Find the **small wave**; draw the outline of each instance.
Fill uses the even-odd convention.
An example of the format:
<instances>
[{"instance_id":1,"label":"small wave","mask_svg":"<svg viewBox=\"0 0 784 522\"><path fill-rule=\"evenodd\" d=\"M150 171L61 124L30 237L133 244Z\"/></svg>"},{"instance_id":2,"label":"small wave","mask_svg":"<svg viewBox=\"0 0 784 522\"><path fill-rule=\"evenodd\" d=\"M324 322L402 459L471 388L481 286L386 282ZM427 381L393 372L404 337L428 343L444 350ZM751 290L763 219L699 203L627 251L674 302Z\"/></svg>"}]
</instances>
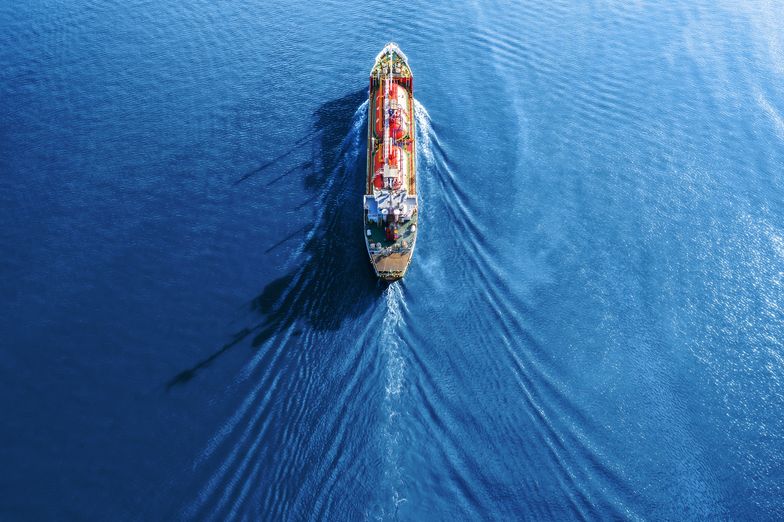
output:
<instances>
[{"instance_id":1,"label":"small wave","mask_svg":"<svg viewBox=\"0 0 784 522\"><path fill-rule=\"evenodd\" d=\"M581 465L600 462L591 441L583 436L589 431L578 425L573 432L565 433L550 421L555 416L567 415L573 419L581 419L581 413L569 398L567 393L547 371L537 352L537 342L526 327L524 314L528 306L503 283L509 277L498 263L498 254L487 240L487 229L471 210L470 198L461 190L459 170L451 169L445 158L429 114L422 105L418 105L415 112L419 130L418 143L421 154L420 177L424 192L429 196L427 205L423 206L423 220L441 214L440 226L453 229L443 240L460 239L451 262L451 272L474 280L471 286L480 289L476 306L488 308L490 317L476 316L477 327L487 331L497 330L501 335L501 353L498 345L481 343L488 353L497 353L498 372L510 375L520 387L521 397L526 405L535 430L532 434L551 456L552 473L556 476L576 516L587 516L595 499L583 476ZM623 491L622 480L615 470L602 465L602 475L618 490ZM476 485L481 489L471 496L474 500L492 498L491 492L482 490L481 476L463 483ZM437 384L432 382L427 384L430 390L424 400L440 402L436 397ZM614 498L614 506L623 506L628 514L628 495L621 493L622 498ZM468 465L459 465L460 470L478 470L482 467L470 465L470 457L466 457ZM442 407L434 407L435 414L449 418L451 414ZM446 444L457 445L446 432L441 440ZM482 510L481 504L472 509Z\"/></svg>"},{"instance_id":2,"label":"small wave","mask_svg":"<svg viewBox=\"0 0 784 522\"><path fill-rule=\"evenodd\" d=\"M778 136L782 140L784 140L784 117L780 111L776 109L776 108L764 94L762 90L756 87L755 94L756 101L770 119Z\"/></svg>"},{"instance_id":3,"label":"small wave","mask_svg":"<svg viewBox=\"0 0 784 522\"><path fill-rule=\"evenodd\" d=\"M289 379L282 377L281 364L291 365L284 360L290 357L290 345L296 333L301 334L297 341L309 346L298 346L300 357L307 357L313 346L319 345L312 329L300 333L299 316L309 317L319 312L315 308L319 303L321 292L311 291L323 284L320 272L314 270L308 260L318 254L311 250L305 252L305 246L319 241L319 233L331 224L327 221L335 217L324 211L316 216L300 248L290 255L289 263L296 261L299 267L289 278L270 307L276 311L273 323L262 322L251 330L271 330L252 357L240 372L234 384L235 389L239 389L239 384L253 377L262 369L257 381L241 399L239 407L209 441L192 465L194 471L209 465L215 467L192 503L181 510L180 517L186 519L204 518L209 519L234 518L240 511L261 471L260 467L266 450L262 442L272 428L273 409L280 396L298 397L301 391L291 387L307 387L312 385L301 371ZM316 208L328 208L345 195L349 185L346 180L354 170L359 156L362 133L366 120L368 102L364 101L354 112L346 135L336 149L334 164L316 195ZM307 405L300 401L287 406L288 413L294 417L300 417ZM269 500L279 505L280 499Z\"/></svg>"}]
</instances>

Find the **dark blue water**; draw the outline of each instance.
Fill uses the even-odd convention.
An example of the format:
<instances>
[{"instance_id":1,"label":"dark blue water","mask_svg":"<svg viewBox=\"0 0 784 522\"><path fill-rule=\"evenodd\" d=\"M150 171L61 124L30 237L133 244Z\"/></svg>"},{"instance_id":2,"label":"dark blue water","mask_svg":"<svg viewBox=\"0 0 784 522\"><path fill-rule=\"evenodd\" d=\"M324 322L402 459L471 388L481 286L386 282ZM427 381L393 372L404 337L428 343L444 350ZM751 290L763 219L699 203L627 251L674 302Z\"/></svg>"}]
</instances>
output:
<instances>
[{"instance_id":1,"label":"dark blue water","mask_svg":"<svg viewBox=\"0 0 784 522\"><path fill-rule=\"evenodd\" d=\"M0 520L570 520L574 519L775 520L784 518L784 130L784 5L777 1L567 2L396 3L35 0L0 4ZM364 251L361 223L368 73L376 53L391 39L399 43L413 66L418 103L421 228L414 264L403 282L387 286L375 281Z\"/></svg>"}]
</instances>

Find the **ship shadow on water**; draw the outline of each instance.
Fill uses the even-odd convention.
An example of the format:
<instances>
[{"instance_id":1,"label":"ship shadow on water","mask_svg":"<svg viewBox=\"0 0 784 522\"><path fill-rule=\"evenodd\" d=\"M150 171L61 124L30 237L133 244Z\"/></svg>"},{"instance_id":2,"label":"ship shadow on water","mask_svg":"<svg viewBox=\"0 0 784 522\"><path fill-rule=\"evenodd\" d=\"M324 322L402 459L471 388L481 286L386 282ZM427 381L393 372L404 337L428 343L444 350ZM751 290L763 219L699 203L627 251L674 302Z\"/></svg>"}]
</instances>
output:
<instances>
[{"instance_id":1,"label":"ship shadow on water","mask_svg":"<svg viewBox=\"0 0 784 522\"><path fill-rule=\"evenodd\" d=\"M305 240L292 270L267 284L261 292L249 302L249 308L261 317L235 332L227 342L213 353L173 377L167 384L167 389L187 383L232 348L249 340L250 346L257 349L280 333L294 326L294 335L300 335L305 327L321 331L338 329L345 319L358 316L378 301L386 285L378 281L371 269L362 235L362 215L361 204L365 180L366 119L356 113L367 97L367 91L362 89L322 105L314 112L314 129L308 135L297 142L300 147L311 147L311 159L298 166L306 171L303 182L309 201L290 209L313 219L294 234L267 248L267 253L302 234ZM272 180L289 174L292 169L276 168L276 163L290 155L286 153L235 180L234 186L257 174L269 173ZM358 117L362 123L357 129Z\"/></svg>"}]
</instances>

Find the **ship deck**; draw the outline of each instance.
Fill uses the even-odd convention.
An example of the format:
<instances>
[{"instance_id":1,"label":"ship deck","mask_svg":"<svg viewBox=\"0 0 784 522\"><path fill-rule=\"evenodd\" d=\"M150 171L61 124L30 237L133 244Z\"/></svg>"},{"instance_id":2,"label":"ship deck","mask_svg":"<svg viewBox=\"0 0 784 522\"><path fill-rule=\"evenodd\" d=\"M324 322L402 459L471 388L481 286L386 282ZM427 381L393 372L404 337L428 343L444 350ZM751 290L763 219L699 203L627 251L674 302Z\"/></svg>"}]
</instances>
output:
<instances>
[{"instance_id":1,"label":"ship deck","mask_svg":"<svg viewBox=\"0 0 784 522\"><path fill-rule=\"evenodd\" d=\"M417 189L416 162L416 152L415 141L407 149L406 159L408 164L407 175L405 182L405 187L408 193L415 196ZM373 194L373 189L372 185L373 173L372 162L375 151L369 144L367 155L366 190L366 194ZM410 97L408 107L410 118L409 122L412 138L415 134L415 128L416 124L414 116L414 110L413 97ZM375 92L371 92L369 99L370 106L368 114L372 115L376 113L375 96ZM372 120L369 124L368 138L370 143L371 139L374 134L372 130ZM379 147L383 144L382 140L379 144Z\"/></svg>"},{"instance_id":2,"label":"ship deck","mask_svg":"<svg viewBox=\"0 0 784 522\"><path fill-rule=\"evenodd\" d=\"M408 164L407 174L405 181L405 187L409 195L415 195L417 190L416 161L416 148L415 143L416 127L415 110L413 94L413 89L408 88L409 95L407 104L408 126L410 130L410 140L409 144L406 148L406 160ZM372 81L369 98L368 123L368 141L366 181L366 194L373 194L373 157L375 150L372 145L372 139L375 135L373 129L374 125L372 115L376 114L376 92L379 87L373 88ZM409 69L407 76L395 76L396 80L411 78ZM379 139L377 146L383 146L383 136L377 136Z\"/></svg>"},{"instance_id":3,"label":"ship deck","mask_svg":"<svg viewBox=\"0 0 784 522\"><path fill-rule=\"evenodd\" d=\"M417 224L417 214L416 211L408 222L398 224L399 238L395 241L386 240L384 228L372 222L365 222L366 228L372 233L366 239L366 244L381 244L381 250L368 248L369 252L375 250L369 254L377 274L381 277L387 279L395 279L403 276L410 262L416 242L417 230L412 227ZM403 242L407 243L405 248Z\"/></svg>"},{"instance_id":4,"label":"ship deck","mask_svg":"<svg viewBox=\"0 0 784 522\"><path fill-rule=\"evenodd\" d=\"M382 255L376 255L372 256L373 262L378 273L381 274L385 272L405 272L410 261L411 256L411 252L401 254L397 253L384 256Z\"/></svg>"},{"instance_id":5,"label":"ship deck","mask_svg":"<svg viewBox=\"0 0 784 522\"><path fill-rule=\"evenodd\" d=\"M384 227L383 227L371 222L366 222L366 229L371 230L371 235L366 237L368 242L379 243L385 248L396 245L401 246L402 241L407 241L409 246L413 243L416 233L410 228L417 223L416 214L414 214L413 219L407 222L398 224L399 238L397 241L390 241L386 239Z\"/></svg>"}]
</instances>

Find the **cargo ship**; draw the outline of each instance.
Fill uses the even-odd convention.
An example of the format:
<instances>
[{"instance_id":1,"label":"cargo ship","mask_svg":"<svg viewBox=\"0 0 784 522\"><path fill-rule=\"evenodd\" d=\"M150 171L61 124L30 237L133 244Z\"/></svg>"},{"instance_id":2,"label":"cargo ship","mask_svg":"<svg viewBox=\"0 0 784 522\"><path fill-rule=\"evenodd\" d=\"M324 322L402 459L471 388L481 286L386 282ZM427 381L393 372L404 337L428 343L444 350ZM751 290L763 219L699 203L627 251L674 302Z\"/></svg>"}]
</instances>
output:
<instances>
[{"instance_id":1,"label":"cargo ship","mask_svg":"<svg viewBox=\"0 0 784 522\"><path fill-rule=\"evenodd\" d=\"M367 175L364 208L365 242L372 266L377 276L386 281L398 280L404 276L410 264L416 243L418 207L416 184L416 153L413 85L413 76L406 57L396 44L389 42L377 56L370 77L368 118Z\"/></svg>"}]
</instances>

